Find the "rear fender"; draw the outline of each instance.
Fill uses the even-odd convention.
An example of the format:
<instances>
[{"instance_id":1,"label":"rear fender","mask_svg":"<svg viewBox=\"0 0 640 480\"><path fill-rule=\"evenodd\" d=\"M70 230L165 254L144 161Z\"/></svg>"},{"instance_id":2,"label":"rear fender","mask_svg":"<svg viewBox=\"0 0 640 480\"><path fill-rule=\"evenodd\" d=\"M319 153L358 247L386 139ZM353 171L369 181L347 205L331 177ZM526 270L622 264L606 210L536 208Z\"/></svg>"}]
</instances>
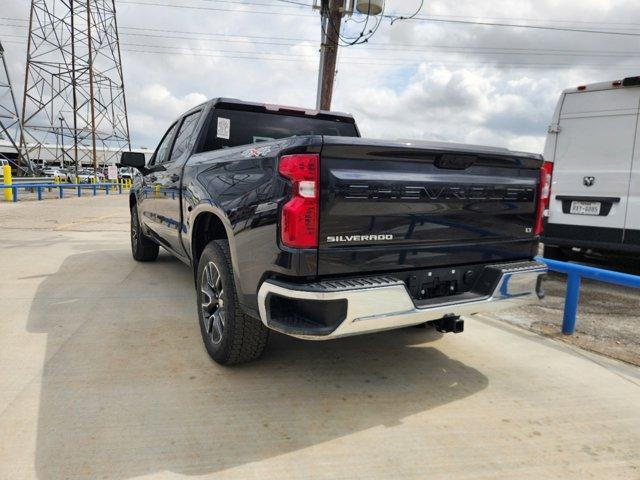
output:
<instances>
[{"instance_id":1,"label":"rear fender","mask_svg":"<svg viewBox=\"0 0 640 480\"><path fill-rule=\"evenodd\" d=\"M193 227L200 215L209 213L214 215L220 220L224 227L227 235L231 256L231 260L234 272L234 279L236 290L239 294L243 293L241 289L238 273L237 253L235 239L232 226L229 220L221 208L210 202L204 202L197 205L190 211L186 224L186 232L183 239L183 244L187 250L188 255L191 260L191 264L195 272L197 270L198 260L195 256L193 247L194 243L193 232Z\"/></svg>"}]
</instances>

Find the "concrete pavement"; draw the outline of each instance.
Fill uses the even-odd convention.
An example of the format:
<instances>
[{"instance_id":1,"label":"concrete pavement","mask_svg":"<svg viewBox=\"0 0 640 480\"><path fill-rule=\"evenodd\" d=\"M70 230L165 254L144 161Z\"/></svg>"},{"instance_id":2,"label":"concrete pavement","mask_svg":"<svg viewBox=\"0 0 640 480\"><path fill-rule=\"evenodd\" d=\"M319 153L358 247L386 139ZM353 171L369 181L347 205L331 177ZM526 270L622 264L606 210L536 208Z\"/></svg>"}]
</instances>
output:
<instances>
[{"instance_id":1,"label":"concrete pavement","mask_svg":"<svg viewBox=\"0 0 640 480\"><path fill-rule=\"evenodd\" d=\"M640 479L640 369L582 351L484 316L468 320L463 335L441 335L429 329L409 329L325 342L305 342L274 334L263 360L234 368L223 368L208 360L199 336L190 269L164 252L156 263L138 264L129 256L127 196L111 196L0 205L0 243L3 253L0 292L0 478L106 478L110 479L207 477L244 479L369 478L563 478Z\"/></svg>"}]
</instances>

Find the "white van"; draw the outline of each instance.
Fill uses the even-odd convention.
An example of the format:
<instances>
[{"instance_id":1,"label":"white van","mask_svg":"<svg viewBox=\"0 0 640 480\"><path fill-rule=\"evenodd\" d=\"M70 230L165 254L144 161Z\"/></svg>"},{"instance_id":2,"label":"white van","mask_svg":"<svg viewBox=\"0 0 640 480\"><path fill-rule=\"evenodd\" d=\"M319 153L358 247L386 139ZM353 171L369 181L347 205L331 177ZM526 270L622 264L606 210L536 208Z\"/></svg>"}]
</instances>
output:
<instances>
[{"instance_id":1,"label":"white van","mask_svg":"<svg viewBox=\"0 0 640 480\"><path fill-rule=\"evenodd\" d=\"M584 85L563 91L557 105L545 144L544 155L547 170L552 171L551 197L542 239L545 245L545 256L564 260L572 249L582 251L640 253L640 127L639 123L640 103L640 77L630 77L620 80Z\"/></svg>"}]
</instances>

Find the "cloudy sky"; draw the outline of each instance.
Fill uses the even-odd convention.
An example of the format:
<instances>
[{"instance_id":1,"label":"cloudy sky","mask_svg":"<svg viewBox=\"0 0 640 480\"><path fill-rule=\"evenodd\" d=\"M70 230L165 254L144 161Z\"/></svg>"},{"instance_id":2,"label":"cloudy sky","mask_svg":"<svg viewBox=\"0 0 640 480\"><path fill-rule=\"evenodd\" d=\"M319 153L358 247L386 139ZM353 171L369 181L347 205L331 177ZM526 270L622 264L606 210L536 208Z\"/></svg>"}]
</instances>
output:
<instances>
[{"instance_id":1,"label":"cloudy sky","mask_svg":"<svg viewBox=\"0 0 640 480\"><path fill-rule=\"evenodd\" d=\"M332 109L354 113L364 136L379 138L413 138L495 145L541 153L548 123L562 88L640 74L640 10L636 0L425 0L419 20L392 22L385 18L368 44L341 48ZM133 146L153 147L172 120L184 110L211 97L226 96L255 101L313 107L315 103L320 29L319 14L311 9L312 0L157 0L116 0L131 132ZM28 0L1 0L0 35L18 95L23 87ZM446 20L520 24L586 30L625 32L633 35L612 35L441 22ZM420 0L387 0L386 14L413 13ZM356 35L362 30L364 18L356 15L345 23L345 35Z\"/></svg>"}]
</instances>

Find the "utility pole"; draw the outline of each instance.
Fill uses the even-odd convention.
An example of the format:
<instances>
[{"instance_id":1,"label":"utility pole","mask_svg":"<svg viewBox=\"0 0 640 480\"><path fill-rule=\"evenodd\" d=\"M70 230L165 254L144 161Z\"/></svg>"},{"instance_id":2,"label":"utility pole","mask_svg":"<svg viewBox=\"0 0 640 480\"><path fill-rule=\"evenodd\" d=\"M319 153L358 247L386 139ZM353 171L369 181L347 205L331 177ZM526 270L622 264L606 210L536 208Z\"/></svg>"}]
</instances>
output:
<instances>
[{"instance_id":1,"label":"utility pole","mask_svg":"<svg viewBox=\"0 0 640 480\"><path fill-rule=\"evenodd\" d=\"M344 6L345 0L322 0L321 9L321 22L322 29L320 62L317 95L316 108L320 110L330 110L333 92L334 81L336 70L337 56L340 36L339 36L342 18L344 14Z\"/></svg>"}]
</instances>

